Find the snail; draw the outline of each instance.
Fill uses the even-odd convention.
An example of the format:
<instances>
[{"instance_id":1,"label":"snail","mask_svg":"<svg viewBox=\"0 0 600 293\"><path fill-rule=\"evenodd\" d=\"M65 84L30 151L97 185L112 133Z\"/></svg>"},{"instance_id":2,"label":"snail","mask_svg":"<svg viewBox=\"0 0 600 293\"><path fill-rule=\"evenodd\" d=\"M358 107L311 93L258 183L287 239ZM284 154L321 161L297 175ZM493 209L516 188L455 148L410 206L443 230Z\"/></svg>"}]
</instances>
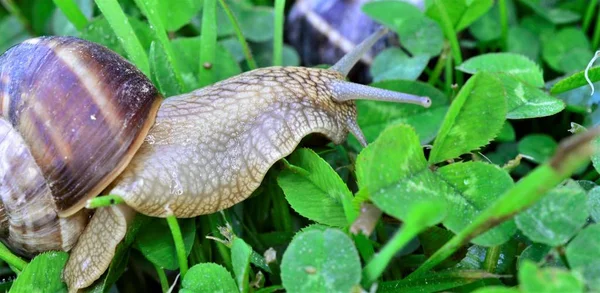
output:
<instances>
[{"instance_id":1,"label":"snail","mask_svg":"<svg viewBox=\"0 0 600 293\"><path fill-rule=\"evenodd\" d=\"M151 82L133 65L105 47L75 37L42 37L28 40L10 49L0 57L0 234L2 241L19 254L29 256L48 250L70 250L70 256L62 274L71 292L87 287L102 275L110 263L117 244L124 238L128 223L136 212L155 217L193 217L225 209L245 199L258 187L269 168L294 150L303 137L311 133L320 133L339 145L351 132L365 147L367 143L357 124L355 99L365 99L411 103L429 107L430 99L381 89L344 81L345 75L360 58L388 30L380 28L329 69L294 67L271 67L252 70L189 93L163 99ZM92 213L84 207L87 201L104 191L122 197L126 203L97 209Z\"/></svg>"},{"instance_id":2,"label":"snail","mask_svg":"<svg viewBox=\"0 0 600 293\"><path fill-rule=\"evenodd\" d=\"M322 64L332 64L353 48L355 44L359 42L378 29L379 24L362 11L362 6L373 0L296 0L293 5L287 18L286 27L286 39L298 52L305 66L314 66ZM378 41L373 47L362 55L359 63L355 66L350 74L350 79L362 83L370 82L372 78L369 74L368 69L371 65L375 56L386 48L399 45L399 40L395 34L390 33ZM423 10L425 5L423 0L403 0Z\"/></svg>"}]
</instances>

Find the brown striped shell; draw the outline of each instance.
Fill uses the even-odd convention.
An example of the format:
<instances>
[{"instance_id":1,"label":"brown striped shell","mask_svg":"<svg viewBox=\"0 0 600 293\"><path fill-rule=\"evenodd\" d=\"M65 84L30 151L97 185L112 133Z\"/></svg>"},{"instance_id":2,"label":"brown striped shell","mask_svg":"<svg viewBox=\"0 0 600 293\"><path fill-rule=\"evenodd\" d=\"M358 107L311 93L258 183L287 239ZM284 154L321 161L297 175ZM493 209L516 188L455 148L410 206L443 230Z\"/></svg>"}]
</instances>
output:
<instances>
[{"instance_id":1,"label":"brown striped shell","mask_svg":"<svg viewBox=\"0 0 600 293\"><path fill-rule=\"evenodd\" d=\"M0 232L6 243L22 254L31 254L51 249L68 250L75 242L79 233L85 226L88 216L82 209L88 199L97 195L121 173L140 146L154 120L162 99L150 81L130 63L115 53L99 45L70 37L44 37L29 40L10 49L0 57L0 200Z\"/></svg>"}]
</instances>

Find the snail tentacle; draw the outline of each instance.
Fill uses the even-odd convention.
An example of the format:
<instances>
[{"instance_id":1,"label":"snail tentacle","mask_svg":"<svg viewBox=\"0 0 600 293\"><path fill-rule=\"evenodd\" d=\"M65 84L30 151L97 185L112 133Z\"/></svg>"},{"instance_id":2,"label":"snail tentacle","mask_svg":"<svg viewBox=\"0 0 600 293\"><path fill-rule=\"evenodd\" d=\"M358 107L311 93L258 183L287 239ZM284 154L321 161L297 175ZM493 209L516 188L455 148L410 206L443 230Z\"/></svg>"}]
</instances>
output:
<instances>
[{"instance_id":1,"label":"snail tentacle","mask_svg":"<svg viewBox=\"0 0 600 293\"><path fill-rule=\"evenodd\" d=\"M338 80L331 82L330 86L332 91L332 99L338 102L356 100L366 100L383 101L416 104L428 108L431 104L430 98L392 91L354 83Z\"/></svg>"},{"instance_id":2,"label":"snail tentacle","mask_svg":"<svg viewBox=\"0 0 600 293\"><path fill-rule=\"evenodd\" d=\"M355 47L352 51L348 52L345 56L332 66L331 65L330 70L336 71L340 73L344 76L347 76L350 71L355 65L363 56L368 51L372 48L375 43L389 31L386 27L382 27L372 34Z\"/></svg>"}]
</instances>

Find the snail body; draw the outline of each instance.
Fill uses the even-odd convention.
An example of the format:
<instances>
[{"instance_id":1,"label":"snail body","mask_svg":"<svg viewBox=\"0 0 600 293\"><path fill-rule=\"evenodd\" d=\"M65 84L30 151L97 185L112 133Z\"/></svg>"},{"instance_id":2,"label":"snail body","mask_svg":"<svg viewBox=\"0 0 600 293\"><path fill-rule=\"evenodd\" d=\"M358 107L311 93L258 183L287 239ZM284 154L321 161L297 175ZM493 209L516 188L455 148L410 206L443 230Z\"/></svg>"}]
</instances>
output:
<instances>
[{"instance_id":1,"label":"snail body","mask_svg":"<svg viewBox=\"0 0 600 293\"><path fill-rule=\"evenodd\" d=\"M133 211L156 217L193 217L227 208L245 199L257 188L267 171L274 163L292 152L305 135L320 132L335 143L342 143L351 131L364 146L366 142L356 122L356 108L353 100L361 98L429 105L429 99L370 87L343 81L349 70L386 31L380 30L368 38L329 70L298 67L272 67L253 70L195 91L163 100L147 78L132 65L116 54L96 44L70 37L51 37L34 39L12 48L0 57L0 113L0 199L0 235L5 243L20 254L30 256L45 250L72 250L63 274L70 290L87 287L105 271L113 257L116 246L124 236ZM123 197L126 204L97 209L90 219L84 206L87 200L103 191Z\"/></svg>"}]
</instances>

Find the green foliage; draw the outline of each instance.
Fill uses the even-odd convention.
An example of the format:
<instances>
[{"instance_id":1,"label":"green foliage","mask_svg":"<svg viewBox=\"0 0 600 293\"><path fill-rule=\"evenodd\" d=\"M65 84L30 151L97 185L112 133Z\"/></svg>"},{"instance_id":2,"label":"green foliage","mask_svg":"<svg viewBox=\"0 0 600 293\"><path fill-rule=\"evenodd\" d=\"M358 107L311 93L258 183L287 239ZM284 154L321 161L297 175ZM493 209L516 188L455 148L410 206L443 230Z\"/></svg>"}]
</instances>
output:
<instances>
[{"instance_id":1,"label":"green foliage","mask_svg":"<svg viewBox=\"0 0 600 293\"><path fill-rule=\"evenodd\" d=\"M359 283L361 270L359 256L350 238L340 230L334 229L327 229L323 231L313 230L299 232L290 243L283 256L281 267L281 274L283 285L288 292L350 292Z\"/></svg>"},{"instance_id":2,"label":"green foliage","mask_svg":"<svg viewBox=\"0 0 600 293\"><path fill-rule=\"evenodd\" d=\"M498 134L504 122L506 114L506 102L502 93L502 85L498 79L489 73L480 73L470 78L451 105L448 111L437 136L429 159L430 163L437 163L446 160L455 158L463 154L486 145Z\"/></svg>"},{"instance_id":3,"label":"green foliage","mask_svg":"<svg viewBox=\"0 0 600 293\"><path fill-rule=\"evenodd\" d=\"M67 292L67 286L61 281L62 269L66 263L68 258L68 254L64 252L46 252L35 257L22 272L12 286L9 292Z\"/></svg>"},{"instance_id":4,"label":"green foliage","mask_svg":"<svg viewBox=\"0 0 600 293\"><path fill-rule=\"evenodd\" d=\"M542 243L551 246L557 246L565 244L571 238L583 227L589 215L586 208L586 197L584 191L578 185L572 184L575 186L566 186L557 188L551 191L541 200L524 212L516 216L515 221L520 230L530 239L538 243Z\"/></svg>"},{"instance_id":5,"label":"green foliage","mask_svg":"<svg viewBox=\"0 0 600 293\"><path fill-rule=\"evenodd\" d=\"M224 267L214 263L204 263L196 265L191 268L181 282L181 288L180 292L190 293L195 292L207 292L205 293L214 292L220 293L237 292L238 290L236 284L231 275Z\"/></svg>"},{"instance_id":6,"label":"green foliage","mask_svg":"<svg viewBox=\"0 0 600 293\"><path fill-rule=\"evenodd\" d=\"M320 223L336 227L345 227L349 224L344 212L344 202L348 202L352 200L352 195L344 183L327 162L326 162L310 149L300 149L291 156L289 162L295 166L282 172L278 178L279 184L283 190L289 203L294 210L305 217Z\"/></svg>"},{"instance_id":7,"label":"green foliage","mask_svg":"<svg viewBox=\"0 0 600 293\"><path fill-rule=\"evenodd\" d=\"M149 291L159 283L165 292L171 287L182 292L360 292L377 288L377 292L436 292L440 291L494 293L523 292L595 292L600 290L600 139L585 138L586 131L600 125L600 71L596 65L587 72L597 91L591 96L584 70L600 42L599 1L477 0L425 0L422 10L404 1L384 0L353 7L397 34L400 46L390 39L369 53L358 75L375 87L429 97L432 107L373 101L356 101L357 121L370 145L364 149L353 136L339 146L319 144L319 136L307 137L295 151L271 169L260 186L246 201L216 214L172 221L139 216L133 221L106 274L89 288L89 292L126 292ZM308 64L287 42L291 27L307 23L284 23L294 1L254 0L159 1L155 0L6 0L0 2L0 53L24 39L44 35L71 35L102 44L129 60L151 79L166 99L207 86L257 67ZM66 292L60 275L69 254L49 251L26 262L0 245L2 292ZM340 53L353 45L346 34L327 37L316 36L303 46L332 41ZM367 26L345 22L353 35ZM333 22L318 29L329 32L341 24ZM339 16L338 3L327 7L331 15ZM348 6L358 1L339 1ZM564 140L577 133L575 140Z\"/></svg>"}]
</instances>

